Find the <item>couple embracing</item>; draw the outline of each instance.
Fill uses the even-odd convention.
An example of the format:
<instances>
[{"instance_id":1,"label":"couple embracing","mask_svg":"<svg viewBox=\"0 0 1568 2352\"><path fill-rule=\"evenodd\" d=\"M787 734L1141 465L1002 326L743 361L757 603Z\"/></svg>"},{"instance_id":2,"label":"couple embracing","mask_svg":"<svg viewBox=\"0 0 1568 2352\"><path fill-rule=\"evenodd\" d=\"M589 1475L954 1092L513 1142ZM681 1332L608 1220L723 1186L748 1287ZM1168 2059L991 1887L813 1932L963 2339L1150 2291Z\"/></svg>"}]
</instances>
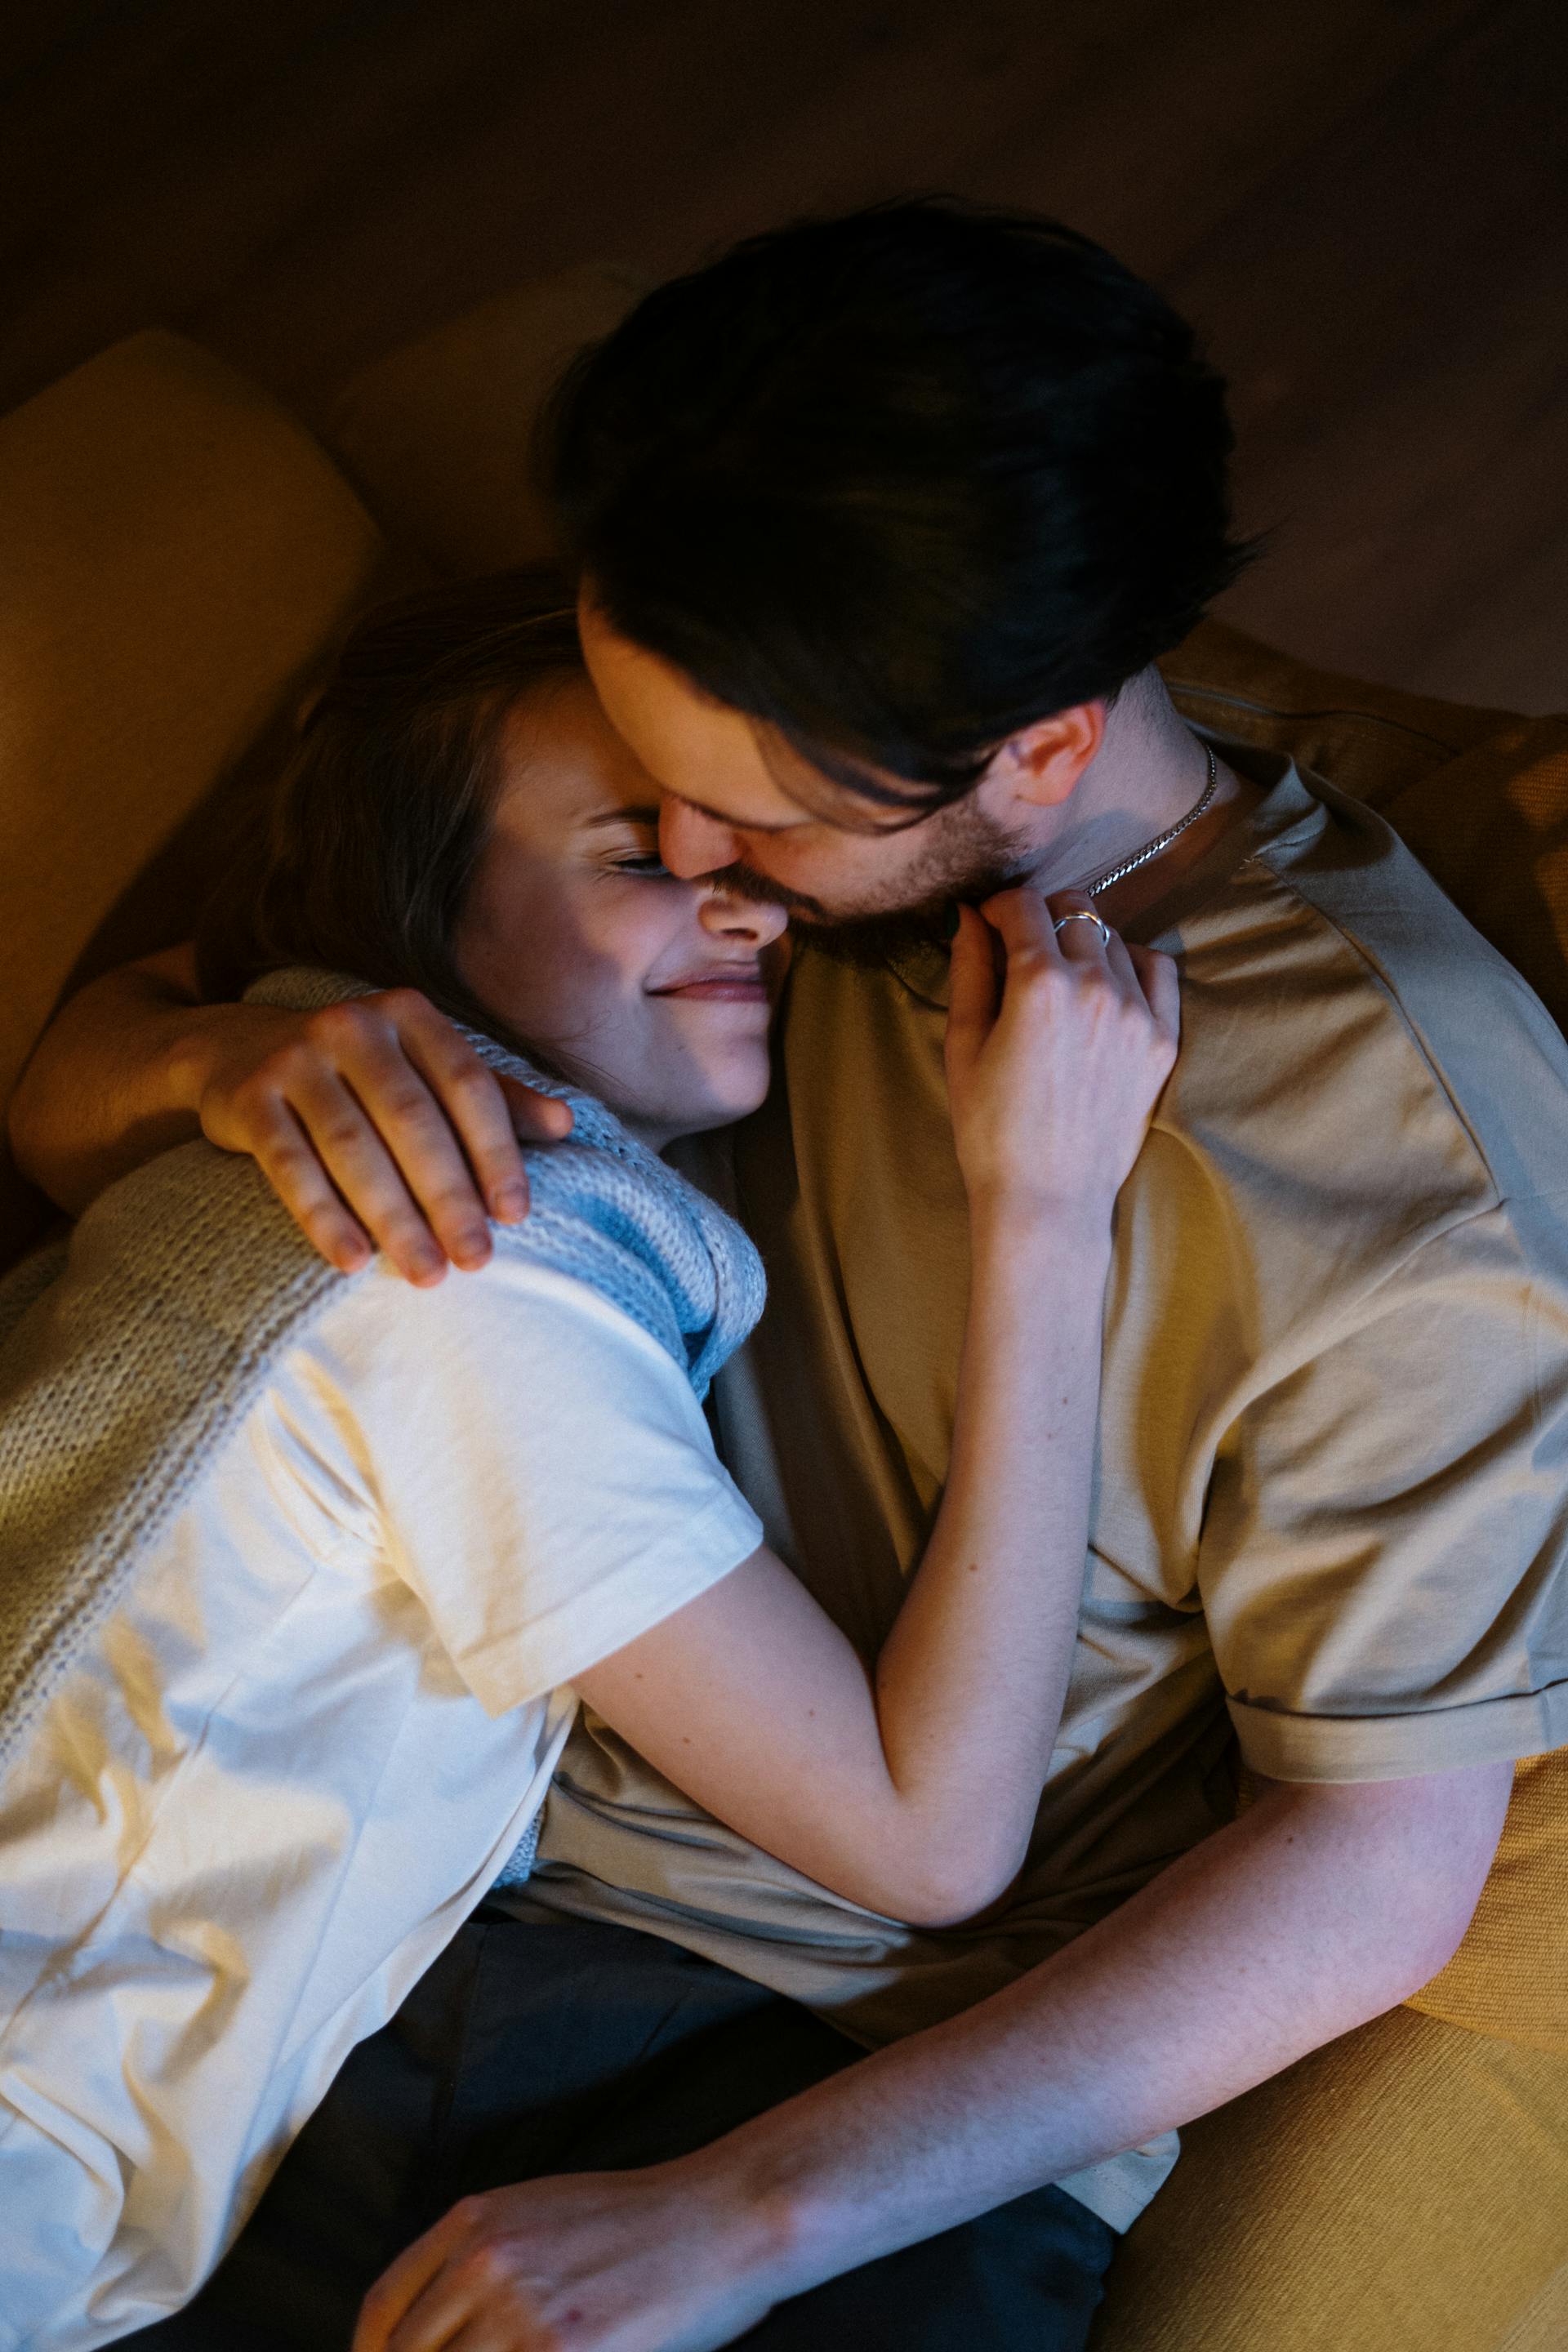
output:
<instances>
[{"instance_id":1,"label":"couple embracing","mask_svg":"<svg viewBox=\"0 0 1568 2352\"><path fill-rule=\"evenodd\" d=\"M1378 821L1321 780L1184 726L1153 667L1233 574L1222 389L1166 305L1097 248L1050 224L915 203L763 237L651 297L561 387L544 454L574 569L471 583L372 617L349 643L274 793L265 837L199 943L86 992L46 1039L13 1114L20 1156L81 1222L68 1255L12 1278L0 1356L6 1670L0 1725L0 2204L8 2234L0 2347L631 2352L715 2346L1081 2347L1118 2238L1171 2169L1179 2126L1415 1992L1458 1947L1500 1836L1514 1759L1564 1741L1568 1254L1556 1194L1568 1134L1568 1057L1548 1016Z\"/></svg>"}]
</instances>

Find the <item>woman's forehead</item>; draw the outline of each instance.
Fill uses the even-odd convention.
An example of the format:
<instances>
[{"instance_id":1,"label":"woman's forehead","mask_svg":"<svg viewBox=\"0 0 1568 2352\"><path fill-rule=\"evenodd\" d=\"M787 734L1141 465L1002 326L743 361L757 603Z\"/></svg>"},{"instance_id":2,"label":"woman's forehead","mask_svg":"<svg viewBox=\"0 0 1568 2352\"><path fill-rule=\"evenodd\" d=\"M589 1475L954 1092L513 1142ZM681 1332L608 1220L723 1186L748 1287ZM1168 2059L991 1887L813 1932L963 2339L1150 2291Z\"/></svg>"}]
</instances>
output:
<instances>
[{"instance_id":1,"label":"woman's forehead","mask_svg":"<svg viewBox=\"0 0 1568 2352\"><path fill-rule=\"evenodd\" d=\"M584 676L561 678L549 693L525 695L508 714L502 738L503 794L516 818L530 816L552 829L658 821L659 788L607 720L590 681Z\"/></svg>"}]
</instances>

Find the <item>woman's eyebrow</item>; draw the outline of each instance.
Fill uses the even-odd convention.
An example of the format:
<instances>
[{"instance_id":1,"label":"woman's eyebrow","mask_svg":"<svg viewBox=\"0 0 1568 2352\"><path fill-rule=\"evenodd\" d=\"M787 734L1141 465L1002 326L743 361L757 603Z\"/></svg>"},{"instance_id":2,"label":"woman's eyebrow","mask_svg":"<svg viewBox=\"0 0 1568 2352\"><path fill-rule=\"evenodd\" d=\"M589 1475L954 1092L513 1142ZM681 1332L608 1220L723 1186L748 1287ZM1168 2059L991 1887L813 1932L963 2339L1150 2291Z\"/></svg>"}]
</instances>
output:
<instances>
[{"instance_id":1,"label":"woman's eyebrow","mask_svg":"<svg viewBox=\"0 0 1568 2352\"><path fill-rule=\"evenodd\" d=\"M658 824L659 813L658 804L629 806L603 809L588 816L584 822L590 826L632 824Z\"/></svg>"}]
</instances>

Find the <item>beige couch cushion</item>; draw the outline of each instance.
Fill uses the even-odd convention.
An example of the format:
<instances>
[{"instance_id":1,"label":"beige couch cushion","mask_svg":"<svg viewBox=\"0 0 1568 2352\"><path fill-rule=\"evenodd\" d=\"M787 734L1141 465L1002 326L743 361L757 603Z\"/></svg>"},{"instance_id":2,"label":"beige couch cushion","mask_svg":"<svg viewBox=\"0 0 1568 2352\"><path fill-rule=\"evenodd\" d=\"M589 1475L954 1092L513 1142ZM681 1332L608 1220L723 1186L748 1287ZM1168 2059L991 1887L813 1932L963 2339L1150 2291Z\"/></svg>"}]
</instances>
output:
<instances>
[{"instance_id":1,"label":"beige couch cushion","mask_svg":"<svg viewBox=\"0 0 1568 2352\"><path fill-rule=\"evenodd\" d=\"M1470 920L1524 974L1561 1025L1568 1031L1568 715L1529 718L1417 696L1310 667L1217 623L1205 623L1163 664L1180 706L1194 718L1249 741L1283 750L1381 810Z\"/></svg>"},{"instance_id":2,"label":"beige couch cushion","mask_svg":"<svg viewBox=\"0 0 1568 2352\"><path fill-rule=\"evenodd\" d=\"M1562 2352L1568 2344L1568 2261L1563 2262L1519 2315L1498 2344L1496 2352Z\"/></svg>"},{"instance_id":3,"label":"beige couch cushion","mask_svg":"<svg viewBox=\"0 0 1568 2352\"><path fill-rule=\"evenodd\" d=\"M450 574L479 572L548 556L552 548L552 526L530 477L530 431L541 404L573 352L611 331L645 289L634 272L613 265L594 265L562 273L491 300L362 372L343 389L328 421L328 439L374 511L397 539Z\"/></svg>"},{"instance_id":4,"label":"beige couch cushion","mask_svg":"<svg viewBox=\"0 0 1568 2352\"><path fill-rule=\"evenodd\" d=\"M368 516L306 432L267 395L195 346L168 332L146 332L115 347L0 421L0 1107L71 967L121 892L292 694L324 643L371 588L383 544ZM24 1194L9 1167L0 1171L0 1260L22 1236Z\"/></svg>"},{"instance_id":5,"label":"beige couch cushion","mask_svg":"<svg viewBox=\"0 0 1568 2352\"><path fill-rule=\"evenodd\" d=\"M1544 2352L1568 2340L1542 2332L1563 2308L1562 2280L1568 2262L1568 2058L1510 2045L1399 2009L1184 2131L1183 2158L1167 2186L1124 2241L1091 2342L1095 2352Z\"/></svg>"}]
</instances>

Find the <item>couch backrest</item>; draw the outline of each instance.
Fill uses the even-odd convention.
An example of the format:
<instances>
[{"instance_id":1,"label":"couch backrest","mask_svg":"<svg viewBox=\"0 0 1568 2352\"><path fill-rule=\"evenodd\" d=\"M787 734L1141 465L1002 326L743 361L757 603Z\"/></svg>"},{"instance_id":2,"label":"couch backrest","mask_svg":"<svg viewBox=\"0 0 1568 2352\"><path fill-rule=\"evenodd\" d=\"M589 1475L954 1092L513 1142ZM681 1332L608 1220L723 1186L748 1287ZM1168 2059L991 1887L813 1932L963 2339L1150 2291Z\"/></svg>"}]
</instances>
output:
<instances>
[{"instance_id":1,"label":"couch backrest","mask_svg":"<svg viewBox=\"0 0 1568 2352\"><path fill-rule=\"evenodd\" d=\"M445 573L458 576L539 560L553 550L553 527L532 476L531 427L544 400L568 362L584 345L609 332L645 289L644 281L622 266L594 264L573 268L493 299L361 370L341 389L323 423L326 443L390 536Z\"/></svg>"},{"instance_id":2,"label":"couch backrest","mask_svg":"<svg viewBox=\"0 0 1568 2352\"><path fill-rule=\"evenodd\" d=\"M221 362L175 335L149 331L105 352L0 422L0 1108L69 972L123 890L294 693L324 643L369 591L384 553L380 533L319 447L279 405ZM29 1203L6 1160L0 1167L0 1261L14 1252L31 1224Z\"/></svg>"},{"instance_id":3,"label":"couch backrest","mask_svg":"<svg viewBox=\"0 0 1568 2352\"><path fill-rule=\"evenodd\" d=\"M1568 1028L1568 717L1531 718L1419 697L1313 668L1212 621L1202 625L1163 666L1179 704L1190 716L1242 740L1283 751L1380 810L1475 926L1521 971L1566 1032Z\"/></svg>"}]
</instances>

